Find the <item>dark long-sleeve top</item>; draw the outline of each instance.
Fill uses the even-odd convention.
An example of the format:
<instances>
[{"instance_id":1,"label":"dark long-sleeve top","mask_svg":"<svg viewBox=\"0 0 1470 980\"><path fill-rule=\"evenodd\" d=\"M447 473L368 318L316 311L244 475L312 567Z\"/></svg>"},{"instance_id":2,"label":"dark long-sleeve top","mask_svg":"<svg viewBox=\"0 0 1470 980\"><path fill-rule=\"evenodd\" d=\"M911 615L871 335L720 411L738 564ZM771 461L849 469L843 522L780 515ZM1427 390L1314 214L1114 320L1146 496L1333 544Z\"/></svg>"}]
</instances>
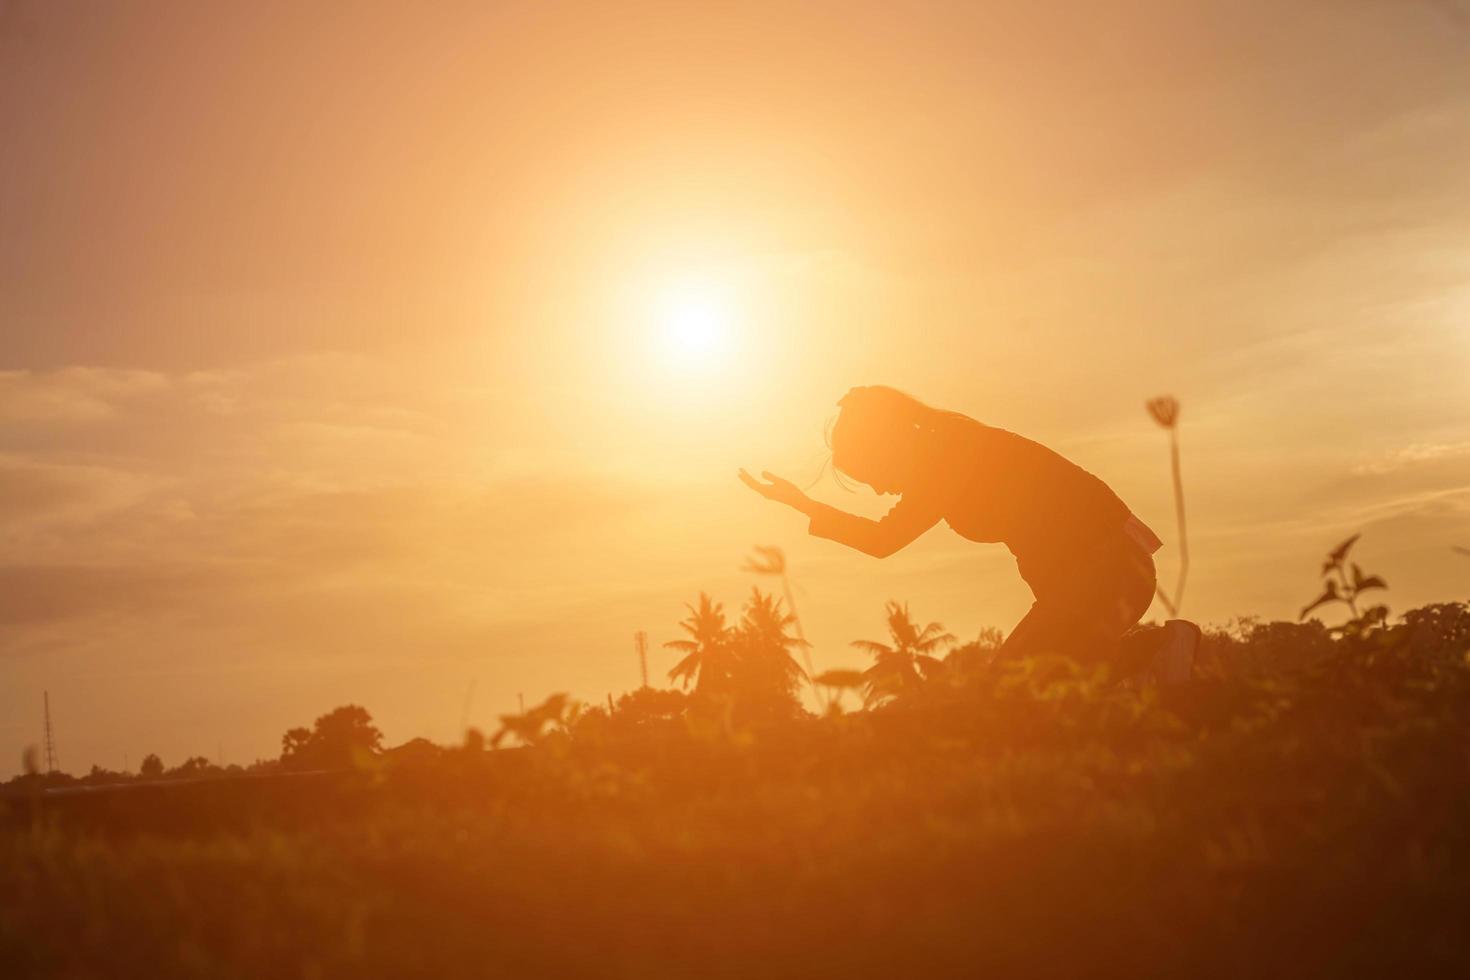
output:
<instances>
[{"instance_id":1,"label":"dark long-sleeve top","mask_svg":"<svg viewBox=\"0 0 1470 980\"><path fill-rule=\"evenodd\" d=\"M1016 557L1021 574L1039 595L1046 583L1089 548L1122 538L1124 525L1132 515L1128 507L1102 480L1039 443L960 415L949 415L938 423L925 456L932 461L932 473L918 485L906 488L897 504L880 520L865 519L818 502L809 509L811 534L843 543L876 557L886 557L914 540L941 520L967 540L1005 544Z\"/></svg>"}]
</instances>

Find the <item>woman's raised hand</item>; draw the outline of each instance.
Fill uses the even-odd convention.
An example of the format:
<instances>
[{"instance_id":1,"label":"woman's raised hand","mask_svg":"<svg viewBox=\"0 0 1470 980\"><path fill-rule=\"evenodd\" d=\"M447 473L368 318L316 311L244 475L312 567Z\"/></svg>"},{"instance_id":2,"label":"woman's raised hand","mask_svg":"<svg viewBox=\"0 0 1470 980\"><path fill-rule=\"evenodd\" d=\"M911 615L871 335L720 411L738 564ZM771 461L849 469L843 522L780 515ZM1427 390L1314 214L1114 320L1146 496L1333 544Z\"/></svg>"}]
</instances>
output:
<instances>
[{"instance_id":1,"label":"woman's raised hand","mask_svg":"<svg viewBox=\"0 0 1470 980\"><path fill-rule=\"evenodd\" d=\"M802 511L811 499L792 482L763 470L761 476L765 482L752 477L743 467L739 472L739 477L744 484L765 498L776 501Z\"/></svg>"}]
</instances>

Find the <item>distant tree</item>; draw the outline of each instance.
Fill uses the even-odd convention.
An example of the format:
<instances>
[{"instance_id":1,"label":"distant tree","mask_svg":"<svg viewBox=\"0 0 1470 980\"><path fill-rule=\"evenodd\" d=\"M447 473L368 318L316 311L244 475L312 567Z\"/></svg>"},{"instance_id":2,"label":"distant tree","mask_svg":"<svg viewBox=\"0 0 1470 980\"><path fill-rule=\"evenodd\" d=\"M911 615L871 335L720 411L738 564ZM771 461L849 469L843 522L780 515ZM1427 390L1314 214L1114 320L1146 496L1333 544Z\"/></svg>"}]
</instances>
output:
<instances>
[{"instance_id":1,"label":"distant tree","mask_svg":"<svg viewBox=\"0 0 1470 980\"><path fill-rule=\"evenodd\" d=\"M851 645L872 655L876 662L864 673L870 703L913 693L920 689L927 678L937 677L943 669L942 663L933 654L941 648L954 642L955 636L945 632L939 623L932 622L920 627L913 622L906 604L891 601L886 605L887 621L891 644L863 640L853 641Z\"/></svg>"},{"instance_id":2,"label":"distant tree","mask_svg":"<svg viewBox=\"0 0 1470 980\"><path fill-rule=\"evenodd\" d=\"M686 654L668 675L687 689L693 683L695 697L706 711L710 703L717 700L748 719L753 715L765 717L795 713L802 709L796 693L807 676L793 654L807 643L795 634L796 620L775 597L753 589L738 624L728 625L722 605L701 592L695 605L686 606L691 614L678 625L688 636L664 644Z\"/></svg>"},{"instance_id":3,"label":"distant tree","mask_svg":"<svg viewBox=\"0 0 1470 980\"><path fill-rule=\"evenodd\" d=\"M395 764L420 765L434 762L443 756L445 749L422 737L416 737L401 745L383 750L384 757Z\"/></svg>"},{"instance_id":4,"label":"distant tree","mask_svg":"<svg viewBox=\"0 0 1470 980\"><path fill-rule=\"evenodd\" d=\"M670 680L678 681L686 690L692 682L697 692L728 691L734 659L732 631L726 622L722 604L715 602L702 591L698 598L698 606L686 605L691 614L677 625L687 633L689 638L670 641L663 645L686 654L669 673Z\"/></svg>"},{"instance_id":5,"label":"distant tree","mask_svg":"<svg viewBox=\"0 0 1470 980\"><path fill-rule=\"evenodd\" d=\"M678 690L662 690L650 687L644 687L622 695L617 701L611 717L617 723L636 726L665 722L677 719L682 715L688 705L688 695Z\"/></svg>"},{"instance_id":6,"label":"distant tree","mask_svg":"<svg viewBox=\"0 0 1470 980\"><path fill-rule=\"evenodd\" d=\"M140 776L151 779L160 778L164 773L164 766L159 756L155 754L149 754L142 760L139 771Z\"/></svg>"},{"instance_id":7,"label":"distant tree","mask_svg":"<svg viewBox=\"0 0 1470 980\"><path fill-rule=\"evenodd\" d=\"M362 707L348 704L318 718L309 732L303 728L291 729L283 735L281 763L287 767L297 769L326 768L346 768L381 752L382 733L372 724L371 715Z\"/></svg>"},{"instance_id":8,"label":"distant tree","mask_svg":"<svg viewBox=\"0 0 1470 980\"><path fill-rule=\"evenodd\" d=\"M93 784L103 784L117 781L121 775L96 764L92 764L88 773L81 781Z\"/></svg>"},{"instance_id":9,"label":"distant tree","mask_svg":"<svg viewBox=\"0 0 1470 980\"><path fill-rule=\"evenodd\" d=\"M302 752L310 742L312 737L312 730L302 727L297 727L288 730L282 737L282 753L284 757Z\"/></svg>"},{"instance_id":10,"label":"distant tree","mask_svg":"<svg viewBox=\"0 0 1470 980\"><path fill-rule=\"evenodd\" d=\"M779 599L753 588L751 596L743 610L741 622L731 637L735 654L732 665L732 687L738 703L745 713L755 711L761 714L790 714L801 710L797 692L807 676L791 651L806 647L806 642L790 632L796 627L796 618L784 609Z\"/></svg>"},{"instance_id":11,"label":"distant tree","mask_svg":"<svg viewBox=\"0 0 1470 980\"><path fill-rule=\"evenodd\" d=\"M1412 646L1421 651L1445 650L1460 653L1470 652L1470 605L1457 602L1431 604L1409 611L1403 615L1404 629Z\"/></svg>"},{"instance_id":12,"label":"distant tree","mask_svg":"<svg viewBox=\"0 0 1470 980\"><path fill-rule=\"evenodd\" d=\"M758 575L777 577L781 583L786 607L791 615L791 622L803 656L807 677L813 677L816 672L810 653L811 645L807 640L796 608L794 595L787 569L787 563L783 550L774 546L754 546L755 554L747 560L742 570Z\"/></svg>"},{"instance_id":13,"label":"distant tree","mask_svg":"<svg viewBox=\"0 0 1470 980\"><path fill-rule=\"evenodd\" d=\"M1004 635L1000 630L993 627L985 627L980 632L976 639L956 646L946 654L942 661L945 669L945 676L954 682L959 683L980 673L992 663L996 654L1003 645Z\"/></svg>"},{"instance_id":14,"label":"distant tree","mask_svg":"<svg viewBox=\"0 0 1470 980\"><path fill-rule=\"evenodd\" d=\"M1264 623L1252 617L1236 619L1225 628L1211 630L1205 637L1200 650L1201 668L1208 672L1238 674L1293 669L1320 662L1334 654L1336 647L1332 636L1320 621L1297 623L1276 621Z\"/></svg>"},{"instance_id":15,"label":"distant tree","mask_svg":"<svg viewBox=\"0 0 1470 980\"><path fill-rule=\"evenodd\" d=\"M201 756L188 757L181 765L168 772L170 776L181 777L190 777L205 774L213 768L209 758Z\"/></svg>"}]
</instances>

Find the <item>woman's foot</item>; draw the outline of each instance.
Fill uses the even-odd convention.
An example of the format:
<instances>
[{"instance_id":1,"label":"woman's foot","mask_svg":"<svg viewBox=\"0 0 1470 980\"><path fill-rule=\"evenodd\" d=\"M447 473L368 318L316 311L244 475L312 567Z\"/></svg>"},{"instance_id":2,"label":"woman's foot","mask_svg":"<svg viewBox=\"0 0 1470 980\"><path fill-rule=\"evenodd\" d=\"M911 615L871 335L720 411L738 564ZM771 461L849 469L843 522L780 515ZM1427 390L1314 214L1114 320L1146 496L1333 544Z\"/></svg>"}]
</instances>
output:
<instances>
[{"instance_id":1,"label":"woman's foot","mask_svg":"<svg viewBox=\"0 0 1470 980\"><path fill-rule=\"evenodd\" d=\"M1168 621L1163 626L1151 625L1137 628L1122 639L1116 667L1118 676L1132 686L1154 683L1167 687L1186 682L1191 678L1195 658L1202 635L1199 627L1191 622L1177 619Z\"/></svg>"},{"instance_id":2,"label":"woman's foot","mask_svg":"<svg viewBox=\"0 0 1470 980\"><path fill-rule=\"evenodd\" d=\"M1167 621L1160 631L1162 635L1157 641L1158 645L1153 656L1149 672L1155 682L1164 687L1185 683L1191 679L1195 659L1202 636L1201 628L1190 621L1176 619Z\"/></svg>"}]
</instances>

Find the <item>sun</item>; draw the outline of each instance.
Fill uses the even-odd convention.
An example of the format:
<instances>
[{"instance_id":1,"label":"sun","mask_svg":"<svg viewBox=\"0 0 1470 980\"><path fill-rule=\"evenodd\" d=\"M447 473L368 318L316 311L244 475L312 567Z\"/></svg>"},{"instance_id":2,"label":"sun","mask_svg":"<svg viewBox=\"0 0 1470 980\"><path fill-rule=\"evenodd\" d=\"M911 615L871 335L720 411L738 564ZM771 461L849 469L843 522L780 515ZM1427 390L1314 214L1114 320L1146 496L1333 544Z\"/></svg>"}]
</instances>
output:
<instances>
[{"instance_id":1,"label":"sun","mask_svg":"<svg viewBox=\"0 0 1470 980\"><path fill-rule=\"evenodd\" d=\"M656 308L657 336L656 342L667 365L678 370L715 371L727 364L732 352L736 312L729 290L716 281L691 279L671 283L659 292Z\"/></svg>"}]
</instances>

